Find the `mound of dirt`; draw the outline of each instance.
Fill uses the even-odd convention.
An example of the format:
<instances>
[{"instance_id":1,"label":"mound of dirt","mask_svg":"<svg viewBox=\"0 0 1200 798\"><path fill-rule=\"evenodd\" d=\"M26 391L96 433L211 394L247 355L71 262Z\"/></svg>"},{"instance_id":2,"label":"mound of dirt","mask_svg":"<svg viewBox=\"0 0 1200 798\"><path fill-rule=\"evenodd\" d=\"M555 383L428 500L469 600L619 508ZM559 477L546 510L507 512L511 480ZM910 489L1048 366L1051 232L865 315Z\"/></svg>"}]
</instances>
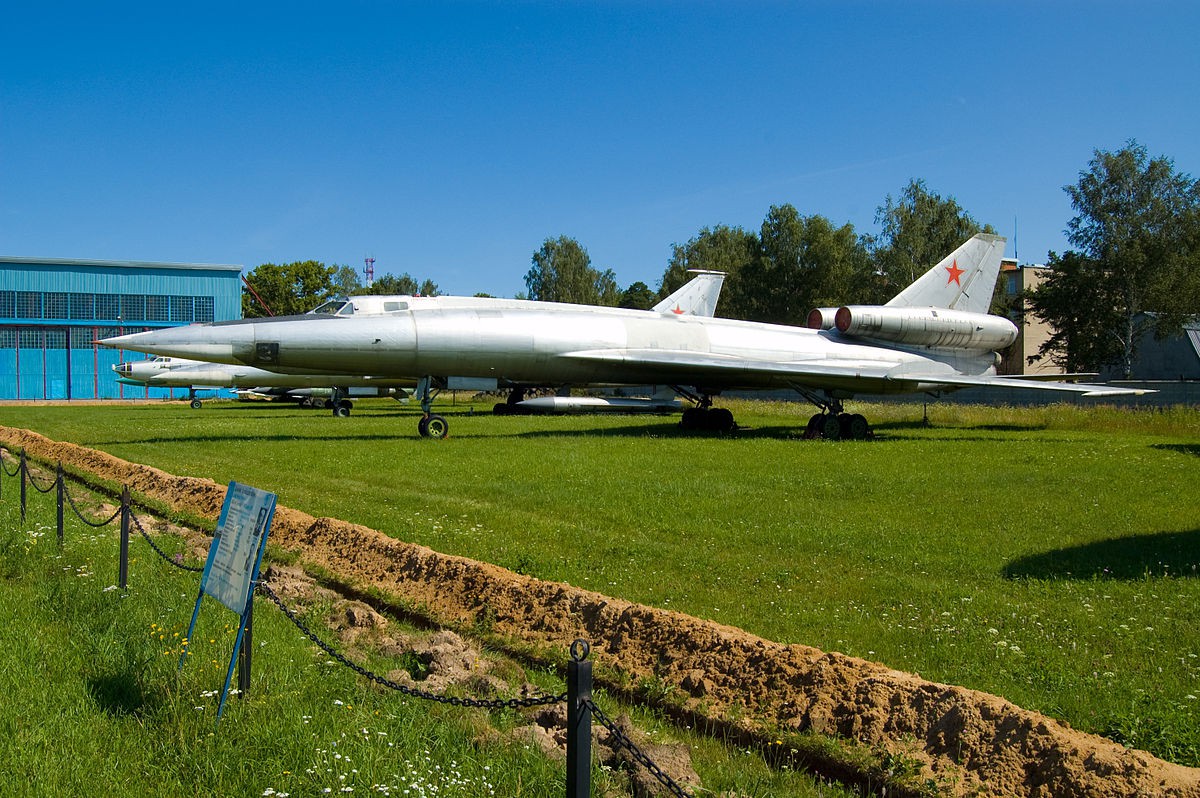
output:
<instances>
[{"instance_id":1,"label":"mound of dirt","mask_svg":"<svg viewBox=\"0 0 1200 798\"><path fill-rule=\"evenodd\" d=\"M935 683L871 662L796 644L783 645L728 626L518 574L496 567L399 541L362 526L278 506L272 529L273 542L298 552L302 561L325 569L359 589L375 588L427 613L436 622L455 629L481 628L523 650L565 652L576 637L590 640L597 667L626 675L633 682L652 678L685 696L682 710L717 727L734 726L751 736L773 729L810 730L921 761L924 776L935 781L946 795L976 794L1070 798L1136 796L1200 796L1200 770L1179 766L1076 730L996 696L956 686ZM226 488L207 479L175 476L68 443L58 443L28 431L0 426L0 442L47 462L61 461L192 514L215 519Z\"/></svg>"}]
</instances>

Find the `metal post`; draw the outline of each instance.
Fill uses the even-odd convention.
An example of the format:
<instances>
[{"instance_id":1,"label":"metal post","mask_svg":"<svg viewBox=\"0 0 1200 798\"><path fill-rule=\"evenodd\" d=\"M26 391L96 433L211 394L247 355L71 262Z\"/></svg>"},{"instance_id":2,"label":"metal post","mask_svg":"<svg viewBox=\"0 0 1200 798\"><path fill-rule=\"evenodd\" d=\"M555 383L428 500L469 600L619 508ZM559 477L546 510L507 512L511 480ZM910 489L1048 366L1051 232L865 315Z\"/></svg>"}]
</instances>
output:
<instances>
[{"instance_id":1,"label":"metal post","mask_svg":"<svg viewBox=\"0 0 1200 798\"><path fill-rule=\"evenodd\" d=\"M590 798L591 756L591 711L589 703L592 695L592 663L587 660L591 647L584 639L575 639L570 648L571 659L567 665L567 775L566 798Z\"/></svg>"},{"instance_id":2,"label":"metal post","mask_svg":"<svg viewBox=\"0 0 1200 798\"><path fill-rule=\"evenodd\" d=\"M120 540L119 587L123 590L127 589L128 573L130 526L130 498L128 486L124 486L121 499L120 523L121 527Z\"/></svg>"},{"instance_id":3,"label":"metal post","mask_svg":"<svg viewBox=\"0 0 1200 798\"><path fill-rule=\"evenodd\" d=\"M28 469L26 455L24 449L20 456L19 470L21 475L20 496L20 506L22 523L25 523L26 513L26 507L27 475Z\"/></svg>"},{"instance_id":4,"label":"metal post","mask_svg":"<svg viewBox=\"0 0 1200 798\"><path fill-rule=\"evenodd\" d=\"M64 502L65 482L62 464L59 460L57 467L56 485L57 487L57 535L60 548L64 542Z\"/></svg>"},{"instance_id":5,"label":"metal post","mask_svg":"<svg viewBox=\"0 0 1200 798\"><path fill-rule=\"evenodd\" d=\"M253 640L253 588L247 604L245 616L245 627L242 644L239 654L238 669L238 684L239 696L244 699L247 695L250 687Z\"/></svg>"}]
</instances>

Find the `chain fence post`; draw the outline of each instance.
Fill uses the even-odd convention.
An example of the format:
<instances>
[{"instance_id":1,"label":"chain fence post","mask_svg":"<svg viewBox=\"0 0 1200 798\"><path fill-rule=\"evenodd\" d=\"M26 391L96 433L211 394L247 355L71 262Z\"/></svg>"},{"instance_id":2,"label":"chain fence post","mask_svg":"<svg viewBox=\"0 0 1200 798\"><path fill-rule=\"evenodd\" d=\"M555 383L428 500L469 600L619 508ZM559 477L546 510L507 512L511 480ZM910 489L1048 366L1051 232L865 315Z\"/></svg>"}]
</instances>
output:
<instances>
[{"instance_id":1,"label":"chain fence post","mask_svg":"<svg viewBox=\"0 0 1200 798\"><path fill-rule=\"evenodd\" d=\"M570 646L571 659L567 665L567 775L566 798L590 798L591 774L591 729L592 663L586 660L590 652L589 642L577 638Z\"/></svg>"},{"instance_id":2,"label":"chain fence post","mask_svg":"<svg viewBox=\"0 0 1200 798\"><path fill-rule=\"evenodd\" d=\"M129 489L127 485L123 487L121 499L120 518L120 528L119 588L123 590L127 589L130 529L130 500Z\"/></svg>"},{"instance_id":3,"label":"chain fence post","mask_svg":"<svg viewBox=\"0 0 1200 798\"><path fill-rule=\"evenodd\" d=\"M238 685L239 695L243 700L247 695L250 687L253 639L253 589L247 605L242 646L239 653L238 668Z\"/></svg>"},{"instance_id":4,"label":"chain fence post","mask_svg":"<svg viewBox=\"0 0 1200 798\"><path fill-rule=\"evenodd\" d=\"M20 496L20 507L22 524L26 518L26 506L27 500L26 496L27 490L27 476L28 468L25 450L22 450L20 457L19 470L21 475Z\"/></svg>"},{"instance_id":5,"label":"chain fence post","mask_svg":"<svg viewBox=\"0 0 1200 798\"><path fill-rule=\"evenodd\" d=\"M63 468L61 460L57 464L56 478L57 494L57 533L58 543L60 547L64 544L64 500L65 482Z\"/></svg>"}]
</instances>

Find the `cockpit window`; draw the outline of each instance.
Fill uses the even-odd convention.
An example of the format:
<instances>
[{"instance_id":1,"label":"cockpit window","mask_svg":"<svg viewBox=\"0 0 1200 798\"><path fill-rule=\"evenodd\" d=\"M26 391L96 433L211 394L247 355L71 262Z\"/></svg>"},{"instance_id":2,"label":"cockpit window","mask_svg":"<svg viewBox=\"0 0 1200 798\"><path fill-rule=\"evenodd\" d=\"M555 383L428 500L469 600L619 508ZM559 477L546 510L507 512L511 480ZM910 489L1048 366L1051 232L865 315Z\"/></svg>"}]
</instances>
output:
<instances>
[{"instance_id":1,"label":"cockpit window","mask_svg":"<svg viewBox=\"0 0 1200 798\"><path fill-rule=\"evenodd\" d=\"M309 312L310 314L321 315L348 315L353 313L353 308L351 303L344 299L332 299L320 305Z\"/></svg>"}]
</instances>

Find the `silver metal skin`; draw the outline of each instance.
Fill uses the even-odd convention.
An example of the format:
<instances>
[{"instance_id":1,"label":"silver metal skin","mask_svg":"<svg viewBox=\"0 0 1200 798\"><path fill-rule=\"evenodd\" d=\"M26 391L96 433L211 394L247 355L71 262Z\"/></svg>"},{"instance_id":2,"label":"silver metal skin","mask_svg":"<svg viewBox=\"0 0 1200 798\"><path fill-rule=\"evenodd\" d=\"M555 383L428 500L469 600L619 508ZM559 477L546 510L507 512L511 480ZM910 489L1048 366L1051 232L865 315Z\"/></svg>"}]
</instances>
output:
<instances>
[{"instance_id":1,"label":"silver metal skin","mask_svg":"<svg viewBox=\"0 0 1200 798\"><path fill-rule=\"evenodd\" d=\"M314 388L355 387L392 388L410 388L415 386L416 380L372 376L340 374L283 374L250 366L213 363L196 360L160 356L144 360L122 362L112 367L125 384L158 387L252 388L261 387Z\"/></svg>"},{"instance_id":2,"label":"silver metal skin","mask_svg":"<svg viewBox=\"0 0 1200 798\"><path fill-rule=\"evenodd\" d=\"M999 270L1005 239L981 233L965 243L889 302L865 336L847 332L715 318L662 303L649 311L485 298L429 298L383 315L290 318L213 323L127 335L101 341L103 345L151 353L252 366L288 374L332 373L380 377L449 376L495 380L499 386L560 386L672 385L708 408L711 396L732 389L795 389L830 415L841 414L841 400L856 395L946 391L965 386L1005 386L1100 395L1137 392L1103 386L1031 381L996 376L996 344L1017 333L1010 321L986 314ZM855 312L861 316L872 309L859 306ZM922 335L938 345L921 345Z\"/></svg>"}]
</instances>

